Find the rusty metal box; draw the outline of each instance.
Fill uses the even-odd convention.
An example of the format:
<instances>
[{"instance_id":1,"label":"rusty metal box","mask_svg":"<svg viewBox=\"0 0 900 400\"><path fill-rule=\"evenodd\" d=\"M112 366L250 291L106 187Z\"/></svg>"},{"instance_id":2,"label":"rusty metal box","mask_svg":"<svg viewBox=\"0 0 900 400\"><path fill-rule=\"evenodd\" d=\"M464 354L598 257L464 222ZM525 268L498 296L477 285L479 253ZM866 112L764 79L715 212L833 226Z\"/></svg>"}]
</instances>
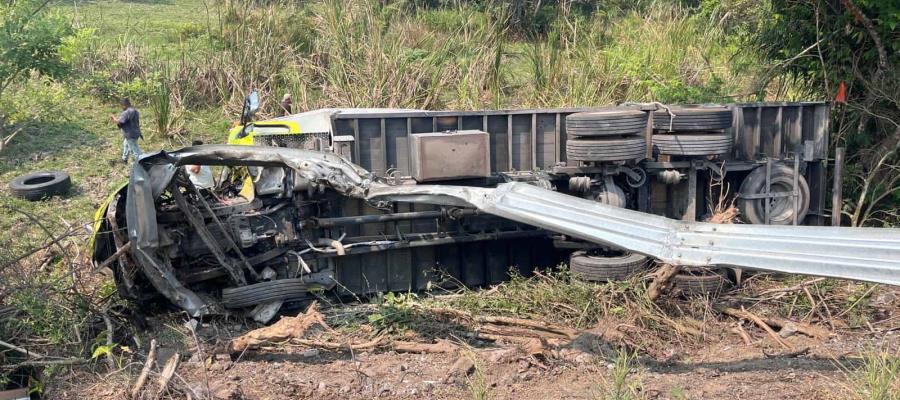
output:
<instances>
[{"instance_id":1,"label":"rusty metal box","mask_svg":"<svg viewBox=\"0 0 900 400\"><path fill-rule=\"evenodd\" d=\"M419 182L481 177L490 177L490 143L488 133L476 130L463 130L459 131L411 134L411 174L414 179Z\"/></svg>"}]
</instances>

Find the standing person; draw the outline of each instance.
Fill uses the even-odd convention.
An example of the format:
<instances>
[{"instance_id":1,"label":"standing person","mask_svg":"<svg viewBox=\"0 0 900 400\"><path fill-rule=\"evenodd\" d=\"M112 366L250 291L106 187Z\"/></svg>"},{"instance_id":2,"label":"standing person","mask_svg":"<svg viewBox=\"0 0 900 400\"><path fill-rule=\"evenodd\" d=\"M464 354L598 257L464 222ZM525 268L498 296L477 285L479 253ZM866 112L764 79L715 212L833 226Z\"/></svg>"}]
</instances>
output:
<instances>
[{"instance_id":1,"label":"standing person","mask_svg":"<svg viewBox=\"0 0 900 400\"><path fill-rule=\"evenodd\" d=\"M284 116L292 114L292 97L290 93L286 93L283 97L280 104L282 109L282 114L280 115Z\"/></svg>"},{"instance_id":2,"label":"standing person","mask_svg":"<svg viewBox=\"0 0 900 400\"><path fill-rule=\"evenodd\" d=\"M112 115L112 121L121 129L124 139L123 144L122 159L123 163L127 163L130 154L136 162L141 153L141 151L137 143L138 139L142 138L142 134L140 128L140 114L131 104L129 98L122 98L121 104L123 110L118 116Z\"/></svg>"}]
</instances>

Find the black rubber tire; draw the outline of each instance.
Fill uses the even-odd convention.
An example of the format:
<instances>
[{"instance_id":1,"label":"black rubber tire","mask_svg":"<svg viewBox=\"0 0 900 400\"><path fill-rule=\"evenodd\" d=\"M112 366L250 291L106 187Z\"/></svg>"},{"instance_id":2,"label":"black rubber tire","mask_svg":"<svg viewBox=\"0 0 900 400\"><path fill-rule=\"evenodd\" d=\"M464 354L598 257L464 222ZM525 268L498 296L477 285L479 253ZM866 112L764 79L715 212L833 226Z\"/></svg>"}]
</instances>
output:
<instances>
[{"instance_id":1,"label":"black rubber tire","mask_svg":"<svg viewBox=\"0 0 900 400\"><path fill-rule=\"evenodd\" d=\"M569 262L569 267L574 276L587 281L602 282L624 280L646 269L649 261L649 257L639 254L626 251L593 249L577 251L571 254Z\"/></svg>"},{"instance_id":2,"label":"black rubber tire","mask_svg":"<svg viewBox=\"0 0 900 400\"><path fill-rule=\"evenodd\" d=\"M729 134L713 133L715 134L663 134L653 135L653 148L655 153L665 155L700 156L728 154L731 150L733 145L733 137Z\"/></svg>"},{"instance_id":3,"label":"black rubber tire","mask_svg":"<svg viewBox=\"0 0 900 400\"><path fill-rule=\"evenodd\" d=\"M697 271L685 271L675 275L672 279L674 290L686 296L699 295L717 295L725 289L730 287L731 283L723 274L717 271L710 271L706 270L701 272Z\"/></svg>"},{"instance_id":4,"label":"black rubber tire","mask_svg":"<svg viewBox=\"0 0 900 400\"><path fill-rule=\"evenodd\" d=\"M281 279L267 282L263 282L240 287L226 288L222 290L222 304L227 308L241 308L270 302L280 300L287 300L305 297L308 292L308 285L298 278L294 279Z\"/></svg>"},{"instance_id":5,"label":"black rubber tire","mask_svg":"<svg viewBox=\"0 0 900 400\"><path fill-rule=\"evenodd\" d=\"M63 171L40 171L16 177L9 184L9 189L14 196L32 201L40 200L55 195L62 195L67 193L71 187L71 180L68 174Z\"/></svg>"},{"instance_id":6,"label":"black rubber tire","mask_svg":"<svg viewBox=\"0 0 900 400\"><path fill-rule=\"evenodd\" d=\"M675 114L674 121L671 116L665 109L661 109L654 112L653 117L653 128L657 130L671 132L704 131L724 130L730 128L733 123L733 112L727 107L703 106L693 107L673 106L669 108Z\"/></svg>"},{"instance_id":7,"label":"black rubber tire","mask_svg":"<svg viewBox=\"0 0 900 400\"><path fill-rule=\"evenodd\" d=\"M571 114L566 117L566 131L568 135L580 137L616 136L635 135L644 132L646 128L649 114L638 110L618 108Z\"/></svg>"},{"instance_id":8,"label":"black rubber tire","mask_svg":"<svg viewBox=\"0 0 900 400\"><path fill-rule=\"evenodd\" d=\"M615 161L644 160L646 153L646 141L643 137L635 136L630 137L621 137L581 139L569 139L566 143L566 154L568 160L592 162Z\"/></svg>"},{"instance_id":9,"label":"black rubber tire","mask_svg":"<svg viewBox=\"0 0 900 400\"><path fill-rule=\"evenodd\" d=\"M762 165L756 168L747 175L740 186L737 204L742 219L751 224L765 224L765 199L746 199L741 196L765 193L766 175L766 166ZM774 199L770 206L770 225L791 225L793 221L793 216L795 209L792 197L780 197ZM792 191L794 173L792 168L782 164L773 164L771 171L771 192L787 192ZM801 174L798 178L800 197L800 204L798 218L798 223L802 224L809 210L810 196L810 190L805 177Z\"/></svg>"}]
</instances>

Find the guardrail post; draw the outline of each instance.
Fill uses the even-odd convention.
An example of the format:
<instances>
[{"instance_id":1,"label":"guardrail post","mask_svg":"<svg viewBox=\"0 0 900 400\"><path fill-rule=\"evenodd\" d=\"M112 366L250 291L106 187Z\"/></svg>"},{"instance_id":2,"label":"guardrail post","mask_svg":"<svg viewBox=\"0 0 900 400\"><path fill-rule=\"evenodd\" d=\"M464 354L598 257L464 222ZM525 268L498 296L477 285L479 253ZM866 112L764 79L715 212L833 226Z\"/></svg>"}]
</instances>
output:
<instances>
[{"instance_id":1,"label":"guardrail post","mask_svg":"<svg viewBox=\"0 0 900 400\"><path fill-rule=\"evenodd\" d=\"M766 163L766 175L765 186L764 209L764 220L766 225L770 224L770 220L771 196L770 192L771 186L771 172L773 161L771 157L768 157Z\"/></svg>"},{"instance_id":2,"label":"guardrail post","mask_svg":"<svg viewBox=\"0 0 900 400\"><path fill-rule=\"evenodd\" d=\"M835 153L834 178L832 192L832 219L831 226L840 226L841 222L842 198L842 165L844 161L844 147L837 147Z\"/></svg>"},{"instance_id":3,"label":"guardrail post","mask_svg":"<svg viewBox=\"0 0 900 400\"><path fill-rule=\"evenodd\" d=\"M793 202L794 211L792 214L792 225L798 225L798 215L800 211L800 198L801 194L799 188L800 166L800 160L803 147L799 145L795 147L794 156L793 178L792 187L792 195L790 198Z\"/></svg>"}]
</instances>

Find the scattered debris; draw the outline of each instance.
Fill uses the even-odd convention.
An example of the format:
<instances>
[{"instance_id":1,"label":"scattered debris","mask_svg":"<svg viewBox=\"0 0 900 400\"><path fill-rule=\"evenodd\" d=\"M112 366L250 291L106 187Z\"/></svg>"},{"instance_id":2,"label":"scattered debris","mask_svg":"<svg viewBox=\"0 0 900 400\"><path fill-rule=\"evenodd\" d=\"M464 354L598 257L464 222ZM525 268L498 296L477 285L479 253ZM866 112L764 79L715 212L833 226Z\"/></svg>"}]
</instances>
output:
<instances>
[{"instance_id":1,"label":"scattered debris","mask_svg":"<svg viewBox=\"0 0 900 400\"><path fill-rule=\"evenodd\" d=\"M322 316L318 311L317 302L313 301L308 307L305 312L295 317L284 316L275 324L254 330L232 340L228 347L228 351L232 353L240 353L246 350L254 348L266 343L282 342L292 339L301 339L309 328L315 325L319 325L328 330L331 329Z\"/></svg>"},{"instance_id":2,"label":"scattered debris","mask_svg":"<svg viewBox=\"0 0 900 400\"><path fill-rule=\"evenodd\" d=\"M131 391L131 398L137 398L146 382L156 358L157 346L157 339L151 339L150 346L144 365Z\"/></svg>"}]
</instances>

